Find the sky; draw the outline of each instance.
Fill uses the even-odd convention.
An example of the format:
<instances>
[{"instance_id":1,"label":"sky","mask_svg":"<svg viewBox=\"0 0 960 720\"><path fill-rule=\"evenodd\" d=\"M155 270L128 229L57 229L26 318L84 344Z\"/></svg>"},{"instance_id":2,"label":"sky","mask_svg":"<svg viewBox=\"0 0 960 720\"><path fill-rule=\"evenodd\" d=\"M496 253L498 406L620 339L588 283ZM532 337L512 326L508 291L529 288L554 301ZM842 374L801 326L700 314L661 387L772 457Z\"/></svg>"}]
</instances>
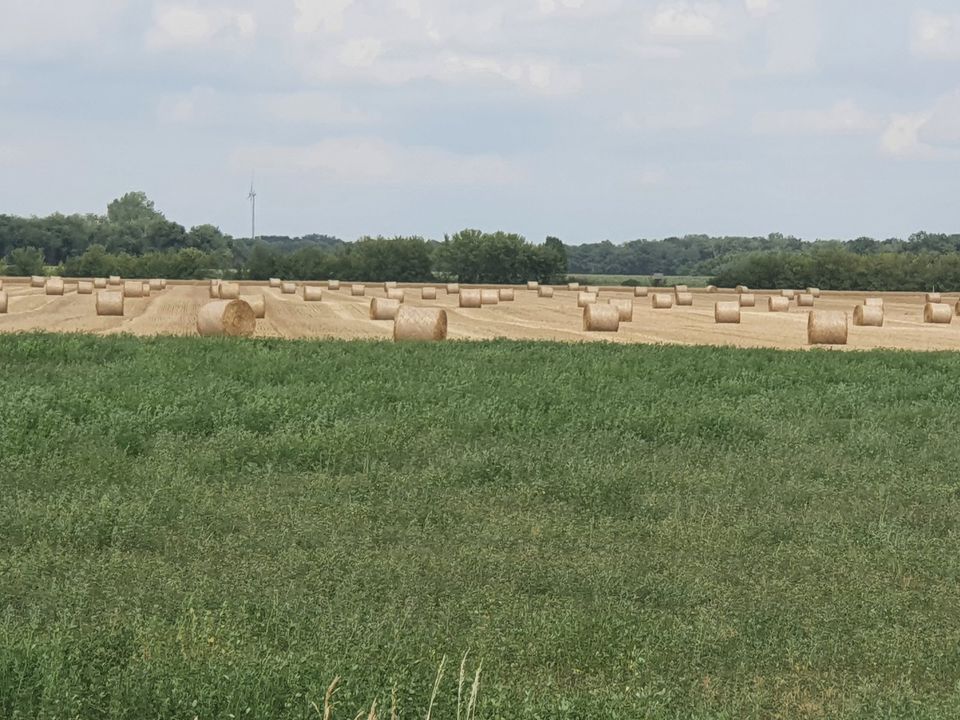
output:
<instances>
[{"instance_id":1,"label":"sky","mask_svg":"<svg viewBox=\"0 0 960 720\"><path fill-rule=\"evenodd\" d=\"M806 239L907 236L914 231L960 232L960 2L949 0L230 0L0 0L0 213L104 212L108 201L130 190L144 190L167 217L188 226L210 222L235 235L250 235L249 185L256 177L258 234L417 235L439 239L464 227L518 232L537 242L552 234L571 244L699 233L741 235L792 234Z\"/></svg>"}]
</instances>

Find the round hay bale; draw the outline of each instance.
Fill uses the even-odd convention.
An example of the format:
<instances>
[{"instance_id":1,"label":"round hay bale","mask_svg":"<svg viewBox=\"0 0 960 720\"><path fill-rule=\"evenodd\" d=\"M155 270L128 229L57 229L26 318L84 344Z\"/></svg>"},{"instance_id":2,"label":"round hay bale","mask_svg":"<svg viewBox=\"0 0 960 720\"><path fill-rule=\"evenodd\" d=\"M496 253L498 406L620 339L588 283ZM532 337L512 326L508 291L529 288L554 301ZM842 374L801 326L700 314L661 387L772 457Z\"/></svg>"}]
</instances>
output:
<instances>
[{"instance_id":1,"label":"round hay bale","mask_svg":"<svg viewBox=\"0 0 960 720\"><path fill-rule=\"evenodd\" d=\"M538 290L540 286L538 281L528 281L527 284L527 289L532 291L534 290Z\"/></svg>"},{"instance_id":2,"label":"round hay bale","mask_svg":"<svg viewBox=\"0 0 960 720\"><path fill-rule=\"evenodd\" d=\"M163 290L164 284L161 279L150 279L149 282L150 289L153 291L159 291Z\"/></svg>"},{"instance_id":3,"label":"round hay bale","mask_svg":"<svg viewBox=\"0 0 960 720\"><path fill-rule=\"evenodd\" d=\"M42 276L31 276L31 287L41 288L45 287L46 278Z\"/></svg>"},{"instance_id":4,"label":"round hay bale","mask_svg":"<svg viewBox=\"0 0 960 720\"><path fill-rule=\"evenodd\" d=\"M514 289L510 288L499 289L499 300L502 302L511 302L515 300L515 293Z\"/></svg>"},{"instance_id":5,"label":"round hay bale","mask_svg":"<svg viewBox=\"0 0 960 720\"><path fill-rule=\"evenodd\" d=\"M751 293L744 293L739 296L738 302L741 308L746 307L756 307L756 296ZM789 300L786 301L789 303Z\"/></svg>"},{"instance_id":6,"label":"round hay bale","mask_svg":"<svg viewBox=\"0 0 960 720\"><path fill-rule=\"evenodd\" d=\"M279 278L269 278L269 287L274 288L280 288L282 284L282 280Z\"/></svg>"},{"instance_id":7,"label":"round hay bale","mask_svg":"<svg viewBox=\"0 0 960 720\"><path fill-rule=\"evenodd\" d=\"M96 311L98 316L124 316L124 292L120 290L113 291L109 290L103 290L96 293Z\"/></svg>"},{"instance_id":8,"label":"round hay bale","mask_svg":"<svg viewBox=\"0 0 960 720\"><path fill-rule=\"evenodd\" d=\"M578 308L582 308L588 305L597 303L598 298L595 293L585 292L578 292L577 301Z\"/></svg>"},{"instance_id":9,"label":"round hay bale","mask_svg":"<svg viewBox=\"0 0 960 720\"><path fill-rule=\"evenodd\" d=\"M460 294L460 287L459 283L448 283L446 286L446 290L447 294Z\"/></svg>"},{"instance_id":10,"label":"round hay bale","mask_svg":"<svg viewBox=\"0 0 960 720\"><path fill-rule=\"evenodd\" d=\"M674 286L674 293L677 295L684 293L688 293L689 289L687 285L683 284L679 284Z\"/></svg>"},{"instance_id":11,"label":"round hay bale","mask_svg":"<svg viewBox=\"0 0 960 720\"><path fill-rule=\"evenodd\" d=\"M858 305L854 307L853 316L853 324L856 326L863 326L882 327L884 323L884 308L881 306L874 306Z\"/></svg>"},{"instance_id":12,"label":"round hay bale","mask_svg":"<svg viewBox=\"0 0 960 720\"><path fill-rule=\"evenodd\" d=\"M437 300L437 289L434 287L424 287L421 291L421 299L426 300Z\"/></svg>"},{"instance_id":13,"label":"round hay bale","mask_svg":"<svg viewBox=\"0 0 960 720\"><path fill-rule=\"evenodd\" d=\"M142 297L150 297L151 291L150 284L147 282L142 282Z\"/></svg>"},{"instance_id":14,"label":"round hay bale","mask_svg":"<svg viewBox=\"0 0 960 720\"><path fill-rule=\"evenodd\" d=\"M297 286L296 282L283 282L281 285L281 294L290 294L288 295L296 294Z\"/></svg>"},{"instance_id":15,"label":"round hay bale","mask_svg":"<svg viewBox=\"0 0 960 720\"><path fill-rule=\"evenodd\" d=\"M77 285L77 293L84 295L89 295L93 293L94 287L94 283L87 281L79 281Z\"/></svg>"},{"instance_id":16,"label":"round hay bale","mask_svg":"<svg viewBox=\"0 0 960 720\"><path fill-rule=\"evenodd\" d=\"M388 291L388 290L397 288L397 282L395 281L388 281L383 283L383 287L384 291Z\"/></svg>"},{"instance_id":17,"label":"round hay bale","mask_svg":"<svg viewBox=\"0 0 960 720\"><path fill-rule=\"evenodd\" d=\"M499 290L481 290L481 305L495 305L499 304Z\"/></svg>"},{"instance_id":18,"label":"round hay bale","mask_svg":"<svg viewBox=\"0 0 960 720\"><path fill-rule=\"evenodd\" d=\"M45 283L45 295L58 295L62 296L64 293L64 281L60 278L49 277Z\"/></svg>"},{"instance_id":19,"label":"round hay bale","mask_svg":"<svg viewBox=\"0 0 960 720\"><path fill-rule=\"evenodd\" d=\"M373 297L370 302L369 315L371 320L394 320L401 306L400 300L388 298Z\"/></svg>"},{"instance_id":20,"label":"round hay bale","mask_svg":"<svg viewBox=\"0 0 960 720\"><path fill-rule=\"evenodd\" d=\"M123 293L125 298L139 298L143 296L143 283L139 281L125 281L123 285Z\"/></svg>"},{"instance_id":21,"label":"round hay bale","mask_svg":"<svg viewBox=\"0 0 960 720\"><path fill-rule=\"evenodd\" d=\"M949 304L939 303L933 303L927 302L924 308L924 323L933 324L951 324L953 316L953 310Z\"/></svg>"},{"instance_id":22,"label":"round hay bale","mask_svg":"<svg viewBox=\"0 0 960 720\"><path fill-rule=\"evenodd\" d=\"M692 293L688 292L677 292L676 295L676 302L677 306L694 306L694 297Z\"/></svg>"},{"instance_id":23,"label":"round hay bale","mask_svg":"<svg viewBox=\"0 0 960 720\"><path fill-rule=\"evenodd\" d=\"M464 289L459 292L459 307L464 308L480 308L482 305L482 298L480 290L472 289Z\"/></svg>"},{"instance_id":24,"label":"round hay bale","mask_svg":"<svg viewBox=\"0 0 960 720\"><path fill-rule=\"evenodd\" d=\"M265 317L266 304L264 295L260 294L255 295L249 295L241 296L240 300L246 302L252 309L256 318L261 319Z\"/></svg>"},{"instance_id":25,"label":"round hay bale","mask_svg":"<svg viewBox=\"0 0 960 720\"><path fill-rule=\"evenodd\" d=\"M814 311L809 312L808 321L808 345L847 345L848 333L848 319L846 313L833 311Z\"/></svg>"},{"instance_id":26,"label":"round hay bale","mask_svg":"<svg viewBox=\"0 0 960 720\"><path fill-rule=\"evenodd\" d=\"M714 285L710 285L706 286L706 292L709 293L716 293L718 292L718 288Z\"/></svg>"},{"instance_id":27,"label":"round hay bale","mask_svg":"<svg viewBox=\"0 0 960 720\"><path fill-rule=\"evenodd\" d=\"M634 297L647 297L649 293L649 288L641 286L635 286L634 289Z\"/></svg>"},{"instance_id":28,"label":"round hay bale","mask_svg":"<svg viewBox=\"0 0 960 720\"><path fill-rule=\"evenodd\" d=\"M221 281L221 280L215 278L211 278L209 282L211 287L215 287L219 285Z\"/></svg>"},{"instance_id":29,"label":"round hay bale","mask_svg":"<svg viewBox=\"0 0 960 720\"><path fill-rule=\"evenodd\" d=\"M741 310L739 302L735 301L729 302L717 302L715 305L715 323L720 324L739 324L741 321Z\"/></svg>"},{"instance_id":30,"label":"round hay bale","mask_svg":"<svg viewBox=\"0 0 960 720\"><path fill-rule=\"evenodd\" d=\"M351 287L351 296L365 296L365 286L361 284L353 284Z\"/></svg>"},{"instance_id":31,"label":"round hay bale","mask_svg":"<svg viewBox=\"0 0 960 720\"><path fill-rule=\"evenodd\" d=\"M595 286L587 286L584 288L585 292L591 293L596 295L599 296L600 292L600 288Z\"/></svg>"},{"instance_id":32,"label":"round hay bale","mask_svg":"<svg viewBox=\"0 0 960 720\"><path fill-rule=\"evenodd\" d=\"M815 297L811 294L797 294L796 297L798 307L813 307L815 302Z\"/></svg>"},{"instance_id":33,"label":"round hay bale","mask_svg":"<svg viewBox=\"0 0 960 720\"><path fill-rule=\"evenodd\" d=\"M105 289L108 284L107 278L95 278L93 281L94 289Z\"/></svg>"},{"instance_id":34,"label":"round hay bale","mask_svg":"<svg viewBox=\"0 0 960 720\"><path fill-rule=\"evenodd\" d=\"M651 304L653 309L669 309L673 307L674 297L672 294L662 293L655 293L651 295Z\"/></svg>"},{"instance_id":35,"label":"round hay bale","mask_svg":"<svg viewBox=\"0 0 960 720\"><path fill-rule=\"evenodd\" d=\"M634 300L627 298L629 299L611 299L609 302L610 305L617 308L619 315L620 322L632 322L634 314Z\"/></svg>"},{"instance_id":36,"label":"round hay bale","mask_svg":"<svg viewBox=\"0 0 960 720\"><path fill-rule=\"evenodd\" d=\"M327 286L328 290L333 291L340 291L341 282L338 280L328 280Z\"/></svg>"},{"instance_id":37,"label":"round hay bale","mask_svg":"<svg viewBox=\"0 0 960 720\"><path fill-rule=\"evenodd\" d=\"M806 289L806 293L811 295L815 298L821 298L821 292L820 288L810 287Z\"/></svg>"},{"instance_id":38,"label":"round hay bale","mask_svg":"<svg viewBox=\"0 0 960 720\"><path fill-rule=\"evenodd\" d=\"M197 317L197 330L200 335L206 337L218 336L239 337L249 337L254 334L256 327L256 319L254 311L248 303L240 299L218 300L201 307Z\"/></svg>"},{"instance_id":39,"label":"round hay bale","mask_svg":"<svg viewBox=\"0 0 960 720\"><path fill-rule=\"evenodd\" d=\"M925 294L925 302L929 304L942 304L942 297L941 293L933 292Z\"/></svg>"},{"instance_id":40,"label":"round hay bale","mask_svg":"<svg viewBox=\"0 0 960 720\"><path fill-rule=\"evenodd\" d=\"M0 314L4 314L8 312L8 295L6 290L0 290Z\"/></svg>"},{"instance_id":41,"label":"round hay bale","mask_svg":"<svg viewBox=\"0 0 960 720\"><path fill-rule=\"evenodd\" d=\"M793 300L796 294L795 290L781 290L780 293L781 296L786 298L789 300Z\"/></svg>"},{"instance_id":42,"label":"round hay bale","mask_svg":"<svg viewBox=\"0 0 960 720\"><path fill-rule=\"evenodd\" d=\"M161 286L161 290L165 290L167 286L167 281L166 279L162 279L160 280Z\"/></svg>"},{"instance_id":43,"label":"round hay bale","mask_svg":"<svg viewBox=\"0 0 960 720\"><path fill-rule=\"evenodd\" d=\"M781 296L770 296L768 299L768 308L769 312L788 312L790 307L790 300Z\"/></svg>"},{"instance_id":44,"label":"round hay bale","mask_svg":"<svg viewBox=\"0 0 960 720\"><path fill-rule=\"evenodd\" d=\"M864 300L864 306L884 307L884 302L883 298L873 297L869 297Z\"/></svg>"},{"instance_id":45,"label":"round hay bale","mask_svg":"<svg viewBox=\"0 0 960 720\"><path fill-rule=\"evenodd\" d=\"M212 299L219 299L219 284L211 284L208 289L209 297Z\"/></svg>"},{"instance_id":46,"label":"round hay bale","mask_svg":"<svg viewBox=\"0 0 960 720\"><path fill-rule=\"evenodd\" d=\"M386 298L396 300L402 304L405 300L405 291L401 289L394 288L386 289Z\"/></svg>"},{"instance_id":47,"label":"round hay bale","mask_svg":"<svg viewBox=\"0 0 960 720\"><path fill-rule=\"evenodd\" d=\"M744 285L737 285L735 291L738 294L747 294L750 292L748 287Z\"/></svg>"},{"instance_id":48,"label":"round hay bale","mask_svg":"<svg viewBox=\"0 0 960 720\"><path fill-rule=\"evenodd\" d=\"M222 282L219 286L219 298L223 300L235 300L239 298L240 294L240 287L239 283L231 282Z\"/></svg>"},{"instance_id":49,"label":"round hay bale","mask_svg":"<svg viewBox=\"0 0 960 720\"><path fill-rule=\"evenodd\" d=\"M108 285L113 286L118 286L122 285L122 278L119 276L110 275L108 279Z\"/></svg>"},{"instance_id":50,"label":"round hay bale","mask_svg":"<svg viewBox=\"0 0 960 720\"><path fill-rule=\"evenodd\" d=\"M447 314L445 310L438 308L428 308L404 306L399 308L395 316L393 337L395 342L402 341L439 341L447 338Z\"/></svg>"},{"instance_id":51,"label":"round hay bale","mask_svg":"<svg viewBox=\"0 0 960 720\"><path fill-rule=\"evenodd\" d=\"M570 291L578 291L580 290L580 286L579 282L572 282L568 283L567 288Z\"/></svg>"},{"instance_id":52,"label":"round hay bale","mask_svg":"<svg viewBox=\"0 0 960 720\"><path fill-rule=\"evenodd\" d=\"M538 296L542 298L554 298L554 288L547 286L540 286L538 289Z\"/></svg>"},{"instance_id":53,"label":"round hay bale","mask_svg":"<svg viewBox=\"0 0 960 720\"><path fill-rule=\"evenodd\" d=\"M318 302L322 301L322 288L318 286L303 285L303 298L305 302Z\"/></svg>"},{"instance_id":54,"label":"round hay bale","mask_svg":"<svg viewBox=\"0 0 960 720\"><path fill-rule=\"evenodd\" d=\"M612 305L592 303L594 304L588 304L583 307L583 330L591 332L616 332L619 330L620 316L618 308Z\"/></svg>"}]
</instances>

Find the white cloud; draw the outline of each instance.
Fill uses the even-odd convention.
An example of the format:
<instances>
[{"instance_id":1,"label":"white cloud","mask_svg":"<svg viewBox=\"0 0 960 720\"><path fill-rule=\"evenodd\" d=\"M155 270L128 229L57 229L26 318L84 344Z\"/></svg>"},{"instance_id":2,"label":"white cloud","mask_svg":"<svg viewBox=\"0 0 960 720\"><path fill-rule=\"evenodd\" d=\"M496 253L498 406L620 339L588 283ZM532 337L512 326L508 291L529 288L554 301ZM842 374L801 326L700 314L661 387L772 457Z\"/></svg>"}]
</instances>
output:
<instances>
[{"instance_id":1,"label":"white cloud","mask_svg":"<svg viewBox=\"0 0 960 720\"><path fill-rule=\"evenodd\" d=\"M294 22L295 31L301 33L311 33L321 30L333 33L340 32L344 25L344 13L353 4L354 0L294 0L296 15Z\"/></svg>"},{"instance_id":2,"label":"white cloud","mask_svg":"<svg viewBox=\"0 0 960 720\"><path fill-rule=\"evenodd\" d=\"M884 153L895 158L906 159L932 159L935 155L934 148L920 141L919 136L920 130L929 119L929 115L924 113L916 113L914 114L897 114L892 117L881 138L881 147Z\"/></svg>"},{"instance_id":3,"label":"white cloud","mask_svg":"<svg viewBox=\"0 0 960 720\"><path fill-rule=\"evenodd\" d=\"M352 40L343 45L337 54L340 63L350 68L366 68L373 65L382 53L383 45L380 39L369 37Z\"/></svg>"},{"instance_id":4,"label":"white cloud","mask_svg":"<svg viewBox=\"0 0 960 720\"><path fill-rule=\"evenodd\" d=\"M764 111L755 116L752 127L756 133L769 134L798 135L804 134L826 135L863 133L878 130L883 124L883 118L864 110L851 100L840 101L827 109L788 111Z\"/></svg>"},{"instance_id":5,"label":"white cloud","mask_svg":"<svg viewBox=\"0 0 960 720\"><path fill-rule=\"evenodd\" d=\"M19 60L36 57L58 57L82 47L94 46L112 34L114 24L126 7L127 0L44 0L1 0L0 5L0 56L10 55Z\"/></svg>"},{"instance_id":6,"label":"white cloud","mask_svg":"<svg viewBox=\"0 0 960 720\"><path fill-rule=\"evenodd\" d=\"M923 58L953 60L960 59L960 14L939 14L926 11L918 11L913 18L911 34L911 50L915 55Z\"/></svg>"},{"instance_id":7,"label":"white cloud","mask_svg":"<svg viewBox=\"0 0 960 720\"><path fill-rule=\"evenodd\" d=\"M883 134L881 144L883 151L890 156L902 159L960 159L960 89L938 99L931 109L921 112L898 114L892 117Z\"/></svg>"},{"instance_id":8,"label":"white cloud","mask_svg":"<svg viewBox=\"0 0 960 720\"><path fill-rule=\"evenodd\" d=\"M773 12L776 8L774 0L744 0L744 5L747 12L754 17L763 17Z\"/></svg>"},{"instance_id":9,"label":"white cloud","mask_svg":"<svg viewBox=\"0 0 960 720\"><path fill-rule=\"evenodd\" d=\"M203 8L195 5L160 3L154 9L152 24L147 33L146 40L147 47L153 49L168 49L178 47L204 45L216 40L233 40L252 37L255 33L257 27L255 17L250 12L238 12L221 7Z\"/></svg>"},{"instance_id":10,"label":"white cloud","mask_svg":"<svg viewBox=\"0 0 960 720\"><path fill-rule=\"evenodd\" d=\"M679 2L660 6L651 17L648 27L650 33L655 36L673 38L703 39L715 37L718 33L717 20L717 7L713 5L701 4L692 5L685 2Z\"/></svg>"},{"instance_id":11,"label":"white cloud","mask_svg":"<svg viewBox=\"0 0 960 720\"><path fill-rule=\"evenodd\" d=\"M920 128L918 134L919 141L934 147L960 147L960 89L940 98L935 105L927 120Z\"/></svg>"}]
</instances>

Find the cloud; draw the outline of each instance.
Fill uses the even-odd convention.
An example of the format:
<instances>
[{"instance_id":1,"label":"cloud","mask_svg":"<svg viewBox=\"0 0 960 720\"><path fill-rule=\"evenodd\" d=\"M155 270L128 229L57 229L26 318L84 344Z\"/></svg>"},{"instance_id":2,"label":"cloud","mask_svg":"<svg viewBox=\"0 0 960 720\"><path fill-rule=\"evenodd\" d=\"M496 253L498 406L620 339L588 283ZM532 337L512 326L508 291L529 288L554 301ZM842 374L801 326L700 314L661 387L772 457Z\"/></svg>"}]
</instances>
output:
<instances>
[{"instance_id":1,"label":"cloud","mask_svg":"<svg viewBox=\"0 0 960 720\"><path fill-rule=\"evenodd\" d=\"M920 130L929 119L929 115L924 113L898 114L892 117L881 138L881 147L884 153L892 157L903 159L933 159L936 154L934 148L922 142L919 137Z\"/></svg>"},{"instance_id":2,"label":"cloud","mask_svg":"<svg viewBox=\"0 0 960 720\"><path fill-rule=\"evenodd\" d=\"M295 11L294 28L297 33L312 33L322 30L332 34L342 31L344 24L344 14L353 4L354 0L294 0ZM409 2L404 4L410 6Z\"/></svg>"},{"instance_id":3,"label":"cloud","mask_svg":"<svg viewBox=\"0 0 960 720\"><path fill-rule=\"evenodd\" d=\"M10 55L20 60L39 57L44 58L64 56L81 47L95 46L105 38L111 36L116 22L126 8L127 0L71 0L67 3L60 0L25 0L18 2L0 2L0 56Z\"/></svg>"},{"instance_id":4,"label":"cloud","mask_svg":"<svg viewBox=\"0 0 960 720\"><path fill-rule=\"evenodd\" d=\"M763 17L775 11L776 7L774 0L744 0L744 6L749 15L756 17Z\"/></svg>"},{"instance_id":5,"label":"cloud","mask_svg":"<svg viewBox=\"0 0 960 720\"><path fill-rule=\"evenodd\" d=\"M945 148L960 147L960 89L940 98L929 115L926 121L918 130L918 139L926 145Z\"/></svg>"},{"instance_id":6,"label":"cloud","mask_svg":"<svg viewBox=\"0 0 960 720\"><path fill-rule=\"evenodd\" d=\"M890 119L881 139L881 146L884 153L894 158L927 160L944 159L955 160L960 158L960 89L939 98L931 109L921 112L897 114Z\"/></svg>"},{"instance_id":7,"label":"cloud","mask_svg":"<svg viewBox=\"0 0 960 720\"><path fill-rule=\"evenodd\" d=\"M911 32L911 49L914 55L922 58L944 60L955 60L960 59L960 14L941 14L925 11L918 11L913 18Z\"/></svg>"},{"instance_id":8,"label":"cloud","mask_svg":"<svg viewBox=\"0 0 960 720\"><path fill-rule=\"evenodd\" d=\"M752 125L754 131L761 134L780 135L801 135L805 134L822 135L855 134L879 130L883 124L883 119L860 108L854 101L846 100L837 103L826 109L790 111L762 111L755 116Z\"/></svg>"},{"instance_id":9,"label":"cloud","mask_svg":"<svg viewBox=\"0 0 960 720\"><path fill-rule=\"evenodd\" d=\"M378 38L366 37L349 41L341 47L337 55L339 62L345 66L355 68L364 68L372 66L383 51L383 44Z\"/></svg>"},{"instance_id":10,"label":"cloud","mask_svg":"<svg viewBox=\"0 0 960 720\"><path fill-rule=\"evenodd\" d=\"M717 6L701 4L693 5L683 2L679 2L668 5L662 5L654 12L648 24L648 29L651 34L658 37L685 39L706 39L715 37L718 33L717 20Z\"/></svg>"},{"instance_id":11,"label":"cloud","mask_svg":"<svg viewBox=\"0 0 960 720\"><path fill-rule=\"evenodd\" d=\"M206 8L202 9L196 5L162 3L155 6L151 26L147 33L146 42L148 48L158 50L180 47L204 45L216 40L237 40L251 37L256 33L257 25L254 16L248 12L239 12L222 7Z\"/></svg>"}]
</instances>

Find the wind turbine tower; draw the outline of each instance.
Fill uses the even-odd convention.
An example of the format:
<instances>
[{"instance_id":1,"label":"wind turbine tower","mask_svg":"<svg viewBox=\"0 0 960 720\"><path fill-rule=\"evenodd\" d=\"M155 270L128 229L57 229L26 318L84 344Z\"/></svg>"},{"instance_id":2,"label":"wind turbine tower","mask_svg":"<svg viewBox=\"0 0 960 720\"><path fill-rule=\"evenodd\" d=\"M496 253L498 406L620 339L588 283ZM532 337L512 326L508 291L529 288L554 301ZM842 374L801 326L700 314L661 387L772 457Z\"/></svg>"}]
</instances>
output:
<instances>
[{"instance_id":1,"label":"wind turbine tower","mask_svg":"<svg viewBox=\"0 0 960 720\"><path fill-rule=\"evenodd\" d=\"M257 193L255 192L253 179L251 179L250 191L248 195L251 205L251 240L255 242L256 236L256 201Z\"/></svg>"}]
</instances>

